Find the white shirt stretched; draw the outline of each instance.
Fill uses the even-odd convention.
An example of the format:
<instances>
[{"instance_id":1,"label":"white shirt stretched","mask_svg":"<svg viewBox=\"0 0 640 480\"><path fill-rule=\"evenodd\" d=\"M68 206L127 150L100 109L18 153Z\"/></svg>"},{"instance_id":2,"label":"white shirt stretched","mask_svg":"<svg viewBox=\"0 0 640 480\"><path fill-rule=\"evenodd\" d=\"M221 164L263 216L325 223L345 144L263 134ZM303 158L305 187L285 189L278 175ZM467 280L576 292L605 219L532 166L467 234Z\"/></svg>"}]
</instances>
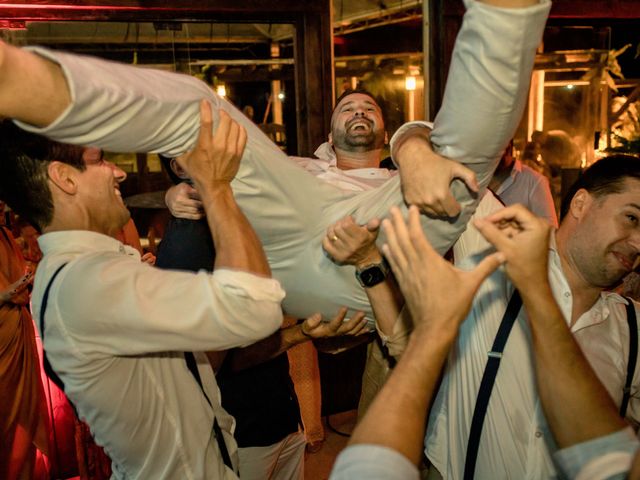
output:
<instances>
[{"instance_id":1,"label":"white shirt stretched","mask_svg":"<svg viewBox=\"0 0 640 480\"><path fill-rule=\"evenodd\" d=\"M38 53L60 64L69 86L73 104L56 120L44 130L21 125L62 142L98 146L110 151L157 151L170 155L182 154L194 145L199 131L199 101L207 98L214 107L214 118L221 107L247 129L248 139L238 174L232 184L237 201L261 239L274 275L288 292L283 307L291 314L300 318L319 312L331 319L343 305L367 312L372 319L371 308L365 293L350 270L335 265L322 252L321 241L328 226L350 214L361 224L374 217L384 218L392 204L405 208L398 175L377 188L362 192L346 192L314 177L291 161L245 116L229 103L217 97L210 87L192 77L40 49ZM476 173L481 187L487 185L497 162L519 121L525 104L531 70L550 7L549 0L527 8L497 8L481 2L464 0L468 9L454 49L443 105L435 120L431 139L439 153L462 162ZM462 206L462 214L451 222L422 217L423 227L434 248L442 253L447 251L463 230L478 202L460 181L454 181L451 189Z\"/></svg>"},{"instance_id":2,"label":"white shirt stretched","mask_svg":"<svg viewBox=\"0 0 640 480\"><path fill-rule=\"evenodd\" d=\"M137 251L107 236L87 231L69 231L44 234L38 240L44 256L37 270L33 294L34 318L39 319L44 290L57 267L66 264L52 284L46 309L45 330L41 334L49 361L64 383L65 392L76 407L80 418L87 421L96 440L113 460L113 477L117 479L131 478L178 479L235 478L234 474L224 466L212 430L214 414L222 428L232 458L236 459L236 445L232 436L233 420L220 406L219 393L211 367L203 354L195 354L204 389L213 406L209 405L185 363L183 351L223 350L252 343L274 332L282 323L280 302L284 294L277 281L245 273L221 269L211 274L159 270L141 262Z\"/></svg>"}]
</instances>

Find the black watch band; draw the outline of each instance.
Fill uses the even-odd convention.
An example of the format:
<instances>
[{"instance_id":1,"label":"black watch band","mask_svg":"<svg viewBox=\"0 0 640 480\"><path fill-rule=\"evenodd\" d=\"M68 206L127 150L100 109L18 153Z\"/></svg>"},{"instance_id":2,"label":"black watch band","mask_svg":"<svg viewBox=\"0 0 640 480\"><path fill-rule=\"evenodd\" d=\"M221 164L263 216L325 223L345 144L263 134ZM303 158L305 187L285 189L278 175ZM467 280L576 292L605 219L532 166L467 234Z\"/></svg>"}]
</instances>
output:
<instances>
[{"instance_id":1,"label":"black watch band","mask_svg":"<svg viewBox=\"0 0 640 480\"><path fill-rule=\"evenodd\" d=\"M390 272L390 268L383 256L381 263L370 264L356 270L355 275L361 286L365 288L370 288L383 282Z\"/></svg>"}]
</instances>

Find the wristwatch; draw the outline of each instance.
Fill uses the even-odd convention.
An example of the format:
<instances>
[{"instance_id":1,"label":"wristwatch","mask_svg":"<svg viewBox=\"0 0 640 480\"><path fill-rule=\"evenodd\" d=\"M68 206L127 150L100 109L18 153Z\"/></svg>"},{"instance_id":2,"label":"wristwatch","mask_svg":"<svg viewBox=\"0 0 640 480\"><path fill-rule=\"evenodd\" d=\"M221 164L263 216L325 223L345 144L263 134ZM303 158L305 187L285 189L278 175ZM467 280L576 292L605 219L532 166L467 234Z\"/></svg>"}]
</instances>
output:
<instances>
[{"instance_id":1,"label":"wristwatch","mask_svg":"<svg viewBox=\"0 0 640 480\"><path fill-rule=\"evenodd\" d=\"M356 270L355 275L361 286L367 288L372 287L384 281L389 273L390 268L383 256L381 263L370 264Z\"/></svg>"}]
</instances>

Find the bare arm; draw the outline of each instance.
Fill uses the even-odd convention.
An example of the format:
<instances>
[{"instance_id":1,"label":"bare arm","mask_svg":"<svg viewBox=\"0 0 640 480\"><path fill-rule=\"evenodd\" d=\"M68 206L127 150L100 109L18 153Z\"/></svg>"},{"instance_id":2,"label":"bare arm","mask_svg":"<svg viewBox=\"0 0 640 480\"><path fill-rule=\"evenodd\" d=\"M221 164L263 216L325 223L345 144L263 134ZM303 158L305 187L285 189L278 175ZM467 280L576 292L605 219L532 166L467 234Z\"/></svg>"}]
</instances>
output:
<instances>
[{"instance_id":1,"label":"bare arm","mask_svg":"<svg viewBox=\"0 0 640 480\"><path fill-rule=\"evenodd\" d=\"M514 205L476 223L482 234L505 255L507 273L522 296L524 306L527 312L532 335L538 389L546 417L559 447L564 448L620 430L626 425L619 416L609 395L596 376L573 337L561 312L552 295L547 272L548 245L550 228L547 221L534 215L520 205Z\"/></svg>"},{"instance_id":2,"label":"bare arm","mask_svg":"<svg viewBox=\"0 0 640 480\"><path fill-rule=\"evenodd\" d=\"M225 268L241 270L269 277L271 272L260 241L246 218L235 201L230 184L237 172L246 141L246 131L228 116L224 111L220 110L220 119L215 135L212 135L212 116L210 103L202 101L200 105L201 123L198 143L190 153L178 158L178 162L189 174L201 195L213 241L217 248L214 269Z\"/></svg>"},{"instance_id":3,"label":"bare arm","mask_svg":"<svg viewBox=\"0 0 640 480\"><path fill-rule=\"evenodd\" d=\"M58 118L71 103L70 93L60 66L53 62L33 53L8 45L0 40L0 116L19 119L34 126L45 127Z\"/></svg>"},{"instance_id":4,"label":"bare arm","mask_svg":"<svg viewBox=\"0 0 640 480\"><path fill-rule=\"evenodd\" d=\"M353 265L357 270L372 264L379 264L383 258L376 244L380 223L378 219L374 219L362 226L356 224L352 216L347 216L329 227L322 243L324 249L335 262L340 265ZM391 272L384 281L372 287L364 288L372 308L378 328L388 337L393 334L394 326L404 302L402 295Z\"/></svg>"},{"instance_id":5,"label":"bare arm","mask_svg":"<svg viewBox=\"0 0 640 480\"><path fill-rule=\"evenodd\" d=\"M413 206L409 212L409 224L406 226L398 209L394 207L391 212L392 219L382 222L389 242L382 248L392 266L416 325L407 349L387 382L352 435L350 444L375 444L394 449L416 464L420 460L424 435L424 428L430 402L434 395L442 366L450 347L454 341L460 324L467 314L476 291L483 280L499 265L501 258L500 254L491 255L481 262L475 270L468 272L458 270L437 254L426 240L422 231L417 208ZM448 293L454 289L458 292L457 301L451 301Z\"/></svg>"}]
</instances>

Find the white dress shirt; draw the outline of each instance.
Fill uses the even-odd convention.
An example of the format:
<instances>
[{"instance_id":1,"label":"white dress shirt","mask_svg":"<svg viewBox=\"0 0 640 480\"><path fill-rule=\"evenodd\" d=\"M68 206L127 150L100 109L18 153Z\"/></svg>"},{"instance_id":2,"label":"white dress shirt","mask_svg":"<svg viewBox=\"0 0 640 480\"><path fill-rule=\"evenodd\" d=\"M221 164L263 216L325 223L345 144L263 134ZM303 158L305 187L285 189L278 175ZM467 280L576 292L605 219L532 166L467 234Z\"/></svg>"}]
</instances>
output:
<instances>
[{"instance_id":1,"label":"white dress shirt","mask_svg":"<svg viewBox=\"0 0 640 480\"><path fill-rule=\"evenodd\" d=\"M194 146L199 129L199 101L205 97L214 106L214 118L221 107L248 130L248 140L239 171L232 185L238 202L261 239L275 278L281 281L288 294L283 304L286 311L300 318L319 311L329 319L344 305L367 312L371 319L371 308L365 293L350 270L334 265L322 252L321 241L328 226L351 213L361 224L374 217L383 218L391 205L404 206L399 177L395 176L378 188L363 192L346 192L314 177L291 161L245 116L229 103L216 96L209 86L192 77L130 66L91 58L38 49L38 53L60 64L70 87L72 104L57 120L43 130L22 126L64 142L98 146L110 151L157 151L176 156ZM435 120L432 141L443 155L459 160L475 172L481 185L486 186L505 146L516 128L525 104L531 70L550 7L549 0L528 8L501 9L484 3L466 0L467 11L453 52L449 77L442 108ZM435 249L443 253L447 251L463 230L477 203L459 180L451 186L464 210L454 223L423 217L424 229Z\"/></svg>"},{"instance_id":2,"label":"white dress shirt","mask_svg":"<svg viewBox=\"0 0 640 480\"><path fill-rule=\"evenodd\" d=\"M506 345L484 423L476 468L476 478L507 479L548 479L556 475L551 456L556 447L545 420L537 393L529 330L525 312L522 308ZM460 334L449 356L442 383L430 415L426 439L426 454L444 478L462 478L472 416L487 357L512 292L512 287L502 269L492 274L482 285L474 300L472 310L460 328ZM595 372L617 405L621 404L629 350L629 332L626 319L625 300L617 294L603 292L593 307L581 316L570 329ZM549 262L549 276L553 294L569 324L571 316L572 294L562 271L559 254L552 241ZM635 422L640 418L640 406L637 398L631 397L627 414ZM471 256L460 265L469 268L476 264L479 258ZM633 382L633 391L640 385L640 375L637 368Z\"/></svg>"},{"instance_id":3,"label":"white dress shirt","mask_svg":"<svg viewBox=\"0 0 640 480\"><path fill-rule=\"evenodd\" d=\"M218 419L232 458L236 460L236 444L232 437L233 419L222 409L213 372L204 354L195 354L204 389L213 406L208 403L187 367L182 351L220 350L251 344L277 330L282 322L280 302L284 294L277 281L237 271L219 270L212 274L160 270L141 262L139 252L105 235L86 231L67 231L43 234L38 240L44 256L38 267L32 296L34 316L38 323L44 291L57 267L66 264L51 286L45 317L45 331L41 333L48 359L65 386L65 392L77 409L79 417L88 423L97 443L102 446L113 461L113 478L171 479L236 478L223 464L212 430L214 416Z\"/></svg>"}]
</instances>

